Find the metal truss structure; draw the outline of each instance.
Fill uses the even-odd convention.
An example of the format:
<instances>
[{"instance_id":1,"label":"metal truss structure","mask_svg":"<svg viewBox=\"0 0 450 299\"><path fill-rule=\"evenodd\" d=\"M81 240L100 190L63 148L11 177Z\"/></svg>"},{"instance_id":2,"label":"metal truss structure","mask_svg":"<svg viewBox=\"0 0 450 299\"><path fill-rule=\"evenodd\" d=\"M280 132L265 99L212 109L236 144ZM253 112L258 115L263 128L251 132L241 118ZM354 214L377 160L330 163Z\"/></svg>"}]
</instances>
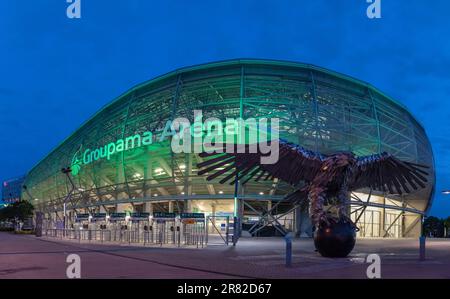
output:
<instances>
[{"instance_id":1,"label":"metal truss structure","mask_svg":"<svg viewBox=\"0 0 450 299\"><path fill-rule=\"evenodd\" d=\"M75 153L81 148L97 148L124 137L151 131L156 135L164 131L167 121L180 117L188 118L192 123L194 116L193 110L202 110L204 119L214 116L224 121L227 118L280 118L280 137L325 154L343 150L365 155L386 151L403 160L424 164L431 168L428 189L400 198L390 198L396 202L390 206L423 214L430 206L435 182L432 150L424 129L402 105L368 84L341 74L311 65L290 62L259 60L231 60L181 69L136 86L99 111L34 167L26 176L27 194L38 209L46 213L61 211L72 186L61 169L70 166ZM198 176L196 164L202 160L197 154L175 154L170 150L169 140L117 154L82 167L73 180L76 187L67 203L67 209L84 209L94 211L101 207L112 207L121 203L133 203L175 201L177 211L188 210L190 200L217 200L237 198L246 203L261 201L277 202L292 190L289 186L279 181L248 182L244 187L240 186L236 195L234 186L217 184L221 177L207 183L206 176ZM372 204L355 198L354 204L363 207ZM241 204L241 212L246 208Z\"/></svg>"}]
</instances>

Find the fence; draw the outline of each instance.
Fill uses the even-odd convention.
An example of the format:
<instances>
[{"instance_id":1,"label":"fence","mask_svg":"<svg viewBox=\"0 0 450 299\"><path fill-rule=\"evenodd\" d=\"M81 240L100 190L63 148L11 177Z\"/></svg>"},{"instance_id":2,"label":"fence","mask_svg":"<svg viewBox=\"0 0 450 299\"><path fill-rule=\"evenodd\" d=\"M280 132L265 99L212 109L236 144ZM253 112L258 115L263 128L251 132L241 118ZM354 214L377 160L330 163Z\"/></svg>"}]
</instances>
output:
<instances>
[{"instance_id":1,"label":"fence","mask_svg":"<svg viewBox=\"0 0 450 299\"><path fill-rule=\"evenodd\" d=\"M199 248L207 245L206 229L205 220L203 219L182 220L169 218L161 219L154 219L149 225L133 227L133 226L124 226L118 227L105 225L103 229L86 229L86 225L73 229L49 228L43 228L43 236L61 239L76 240L80 242L92 242L124 244L161 245L171 245L180 247L183 246L195 246Z\"/></svg>"}]
</instances>

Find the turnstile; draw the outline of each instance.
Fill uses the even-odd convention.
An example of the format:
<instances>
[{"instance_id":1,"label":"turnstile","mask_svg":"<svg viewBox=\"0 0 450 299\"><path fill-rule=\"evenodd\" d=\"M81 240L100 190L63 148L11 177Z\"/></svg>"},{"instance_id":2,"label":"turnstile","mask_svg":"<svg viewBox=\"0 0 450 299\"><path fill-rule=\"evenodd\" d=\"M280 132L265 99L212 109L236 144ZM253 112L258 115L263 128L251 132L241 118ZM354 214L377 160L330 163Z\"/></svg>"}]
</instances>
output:
<instances>
[{"instance_id":1,"label":"turnstile","mask_svg":"<svg viewBox=\"0 0 450 299\"><path fill-rule=\"evenodd\" d=\"M155 212L152 217L147 213L133 213L129 216L125 213L111 213L109 216L105 213L97 213L92 215L86 214L77 214L74 225L67 229L62 229L54 228L46 230L45 235L53 237L75 239L80 241L93 241L123 243L134 244L153 244L162 246L167 244L177 246L191 246L204 247L207 243L207 229L205 217L204 213L183 213L178 216L174 213Z\"/></svg>"},{"instance_id":2,"label":"turnstile","mask_svg":"<svg viewBox=\"0 0 450 299\"><path fill-rule=\"evenodd\" d=\"M137 213L131 213L129 221L129 227L130 229L126 232L128 241L130 243L145 243L143 244L149 243L149 233L148 235L150 224L150 213L144 213L141 212Z\"/></svg>"},{"instance_id":3,"label":"turnstile","mask_svg":"<svg viewBox=\"0 0 450 299\"><path fill-rule=\"evenodd\" d=\"M152 220L151 231L153 235L153 242L161 245L166 244L177 244L177 234L179 234L179 229L176 225L176 217L175 213L154 212Z\"/></svg>"},{"instance_id":4,"label":"turnstile","mask_svg":"<svg viewBox=\"0 0 450 299\"><path fill-rule=\"evenodd\" d=\"M183 239L183 245L194 245L198 247L200 246L203 247L205 243L206 229L205 215L202 213L182 213L180 216L181 227Z\"/></svg>"},{"instance_id":5,"label":"turnstile","mask_svg":"<svg viewBox=\"0 0 450 299\"><path fill-rule=\"evenodd\" d=\"M116 242L121 242L119 243L125 242L126 238L126 232L128 229L128 223L126 218L126 213L111 213L109 216L108 225L107 223L107 228L110 233L109 241Z\"/></svg>"}]
</instances>

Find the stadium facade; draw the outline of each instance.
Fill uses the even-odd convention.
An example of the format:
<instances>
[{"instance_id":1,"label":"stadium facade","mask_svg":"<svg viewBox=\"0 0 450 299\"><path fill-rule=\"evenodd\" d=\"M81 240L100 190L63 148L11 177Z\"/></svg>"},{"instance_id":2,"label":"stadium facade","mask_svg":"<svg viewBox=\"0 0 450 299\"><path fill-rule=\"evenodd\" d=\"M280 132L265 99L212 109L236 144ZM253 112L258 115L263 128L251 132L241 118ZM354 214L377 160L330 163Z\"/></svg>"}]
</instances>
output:
<instances>
[{"instance_id":1,"label":"stadium facade","mask_svg":"<svg viewBox=\"0 0 450 299\"><path fill-rule=\"evenodd\" d=\"M361 229L358 233L360 237L417 237L421 229L421 217L431 206L435 183L434 164L431 146L424 129L405 107L369 84L335 72L311 65L291 62L246 59L219 62L180 69L136 86L100 110L35 166L26 176L24 197L32 201L38 211L42 211L45 218L55 221L62 218L65 201L69 219L74 219L76 214L153 212L200 212L210 216L237 216L243 226L258 220L261 214L283 198L292 188L279 180L249 182L243 186L223 185L218 183L222 177L206 182L206 175L197 176L197 164L203 160L196 154L177 154L172 151L168 140L157 137L165 134L168 122L181 116L193 121L193 110L202 110L203 117L230 118L278 118L280 122L280 137L325 154L345 150L361 156L385 151L401 159L430 166L427 188L407 195L386 195L370 190L359 190L352 194L351 215ZM310 234L311 230L307 209L300 207L293 209L284 203L272 212L282 226L298 234ZM73 169L69 177L60 170L69 166ZM75 187L72 193L71 179Z\"/></svg>"}]
</instances>

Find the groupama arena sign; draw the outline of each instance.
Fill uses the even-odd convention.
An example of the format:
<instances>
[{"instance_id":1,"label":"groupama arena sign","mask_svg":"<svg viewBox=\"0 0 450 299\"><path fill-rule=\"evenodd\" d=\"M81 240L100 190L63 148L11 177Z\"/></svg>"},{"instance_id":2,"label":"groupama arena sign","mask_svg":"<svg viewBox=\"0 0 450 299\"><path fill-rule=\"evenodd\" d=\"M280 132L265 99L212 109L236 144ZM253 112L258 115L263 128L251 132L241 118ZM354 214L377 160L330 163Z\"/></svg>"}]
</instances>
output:
<instances>
[{"instance_id":1,"label":"groupama arena sign","mask_svg":"<svg viewBox=\"0 0 450 299\"><path fill-rule=\"evenodd\" d=\"M95 161L102 159L110 160L112 156L118 153L149 145L153 144L153 134L150 132L144 132L142 135L138 134L121 139L102 146L98 148L92 150L89 148L83 151L81 147L75 154L72 159L71 164L71 169L74 176L78 175L78 174L81 169L82 165L86 165L90 164ZM81 151L82 153L81 158L80 155Z\"/></svg>"},{"instance_id":2,"label":"groupama arena sign","mask_svg":"<svg viewBox=\"0 0 450 299\"><path fill-rule=\"evenodd\" d=\"M275 144L269 140L278 140L279 120L275 118L270 119L264 118L258 119L250 118L245 120L229 118L224 122L216 118L209 118L203 122L201 111L194 111L194 117L195 121L192 125L189 120L185 118L178 118L172 121L168 121L160 134L154 134L149 131L125 137L93 149L89 148L84 149L81 145L73 157L71 163L71 172L74 176L78 175L83 166L88 165L96 161L104 159L109 160L116 154L162 142L171 139L171 148L174 153L200 153L204 151L214 152L219 148L214 147L215 143L237 143L257 144L257 148L251 148L256 152L257 150L270 155L264 158L263 164L268 164L275 163L278 159L278 147L274 148ZM243 140L240 136L244 136Z\"/></svg>"}]
</instances>

